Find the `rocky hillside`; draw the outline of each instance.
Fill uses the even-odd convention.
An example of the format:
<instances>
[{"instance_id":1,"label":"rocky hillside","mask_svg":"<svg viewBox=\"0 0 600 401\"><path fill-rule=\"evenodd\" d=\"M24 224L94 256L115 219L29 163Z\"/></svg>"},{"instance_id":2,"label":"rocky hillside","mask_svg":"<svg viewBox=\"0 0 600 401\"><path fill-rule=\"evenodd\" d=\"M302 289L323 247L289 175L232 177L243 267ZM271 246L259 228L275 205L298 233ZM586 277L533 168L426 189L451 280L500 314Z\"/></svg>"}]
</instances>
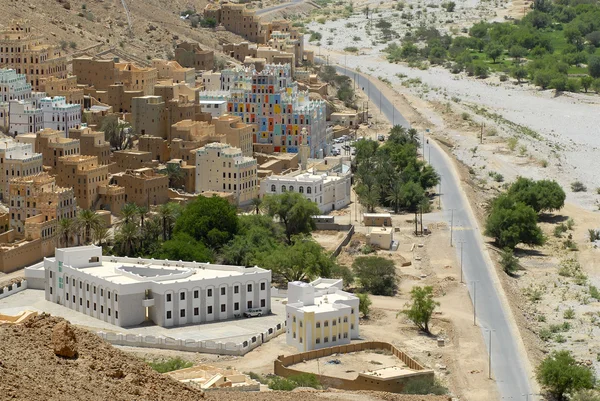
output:
<instances>
[{"instance_id":1,"label":"rocky hillside","mask_svg":"<svg viewBox=\"0 0 600 401\"><path fill-rule=\"evenodd\" d=\"M134 59L145 61L150 58L165 58L172 53L174 41L189 40L196 41L210 48L215 48L224 41L234 41L238 38L227 32L214 33L211 29L192 28L189 22L181 20L179 16L182 11L193 10L200 12L206 4L207 0L124 0L128 7L133 29L129 30L126 13L121 0L7 0L2 2L2 11L0 15L0 26L6 27L12 19L27 19L33 22L37 28L36 32L49 41L61 45L67 53L74 56L86 53L92 55L103 52L110 53L110 49L115 49L115 55L131 54Z\"/></svg>"}]
</instances>

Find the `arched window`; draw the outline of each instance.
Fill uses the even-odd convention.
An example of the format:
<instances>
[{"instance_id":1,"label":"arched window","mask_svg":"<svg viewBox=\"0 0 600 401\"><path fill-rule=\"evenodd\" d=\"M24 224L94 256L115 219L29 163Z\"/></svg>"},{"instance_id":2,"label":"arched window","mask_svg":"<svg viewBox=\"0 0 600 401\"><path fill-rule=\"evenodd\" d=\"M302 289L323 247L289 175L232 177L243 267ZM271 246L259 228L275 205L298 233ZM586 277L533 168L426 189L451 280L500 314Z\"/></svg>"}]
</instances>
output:
<instances>
[{"instance_id":1,"label":"arched window","mask_svg":"<svg viewBox=\"0 0 600 401\"><path fill-rule=\"evenodd\" d=\"M300 194L304 193L304 189L303 186L300 186L299 189L299 193L302 193Z\"/></svg>"},{"instance_id":2,"label":"arched window","mask_svg":"<svg viewBox=\"0 0 600 401\"><path fill-rule=\"evenodd\" d=\"M284 185L282 185L281 190L282 192L286 192L286 186Z\"/></svg>"},{"instance_id":3,"label":"arched window","mask_svg":"<svg viewBox=\"0 0 600 401\"><path fill-rule=\"evenodd\" d=\"M276 192L276 187L273 183L273 185L271 185L271 192Z\"/></svg>"},{"instance_id":4,"label":"arched window","mask_svg":"<svg viewBox=\"0 0 600 401\"><path fill-rule=\"evenodd\" d=\"M312 188L311 187L307 187L307 194L311 194L312 192Z\"/></svg>"},{"instance_id":5,"label":"arched window","mask_svg":"<svg viewBox=\"0 0 600 401\"><path fill-rule=\"evenodd\" d=\"M292 192L294 191L294 187L291 185L290 184L289 191Z\"/></svg>"}]
</instances>

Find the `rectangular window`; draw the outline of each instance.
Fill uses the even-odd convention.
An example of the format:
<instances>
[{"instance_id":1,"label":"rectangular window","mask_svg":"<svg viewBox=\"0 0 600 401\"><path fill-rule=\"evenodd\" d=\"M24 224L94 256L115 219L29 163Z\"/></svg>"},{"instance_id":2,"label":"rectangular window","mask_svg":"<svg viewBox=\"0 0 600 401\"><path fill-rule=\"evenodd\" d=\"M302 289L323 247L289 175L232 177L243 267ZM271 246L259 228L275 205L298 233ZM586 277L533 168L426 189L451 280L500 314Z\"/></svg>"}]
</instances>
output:
<instances>
[{"instance_id":1,"label":"rectangular window","mask_svg":"<svg viewBox=\"0 0 600 401\"><path fill-rule=\"evenodd\" d=\"M266 305L266 301L265 299L261 299L261 307L265 307Z\"/></svg>"},{"instance_id":2,"label":"rectangular window","mask_svg":"<svg viewBox=\"0 0 600 401\"><path fill-rule=\"evenodd\" d=\"M348 334L346 331L343 335L343 336L345 339L348 338Z\"/></svg>"},{"instance_id":3,"label":"rectangular window","mask_svg":"<svg viewBox=\"0 0 600 401\"><path fill-rule=\"evenodd\" d=\"M296 318L294 315L293 317L293 321L295 324L296 320Z\"/></svg>"},{"instance_id":4,"label":"rectangular window","mask_svg":"<svg viewBox=\"0 0 600 401\"><path fill-rule=\"evenodd\" d=\"M171 302L171 294L166 294L166 302Z\"/></svg>"},{"instance_id":5,"label":"rectangular window","mask_svg":"<svg viewBox=\"0 0 600 401\"><path fill-rule=\"evenodd\" d=\"M93 294L96 294L96 286L94 286L93 289Z\"/></svg>"},{"instance_id":6,"label":"rectangular window","mask_svg":"<svg viewBox=\"0 0 600 401\"><path fill-rule=\"evenodd\" d=\"M199 314L199 308L197 307L195 307L193 311L194 315L194 316L198 316Z\"/></svg>"},{"instance_id":7,"label":"rectangular window","mask_svg":"<svg viewBox=\"0 0 600 401\"><path fill-rule=\"evenodd\" d=\"M110 301L111 297L111 293L109 290L107 293L107 297Z\"/></svg>"},{"instance_id":8,"label":"rectangular window","mask_svg":"<svg viewBox=\"0 0 600 401\"><path fill-rule=\"evenodd\" d=\"M354 324L351 324L351 330L354 330Z\"/></svg>"},{"instance_id":9,"label":"rectangular window","mask_svg":"<svg viewBox=\"0 0 600 401\"><path fill-rule=\"evenodd\" d=\"M226 304L221 304L221 312L226 312Z\"/></svg>"},{"instance_id":10,"label":"rectangular window","mask_svg":"<svg viewBox=\"0 0 600 401\"><path fill-rule=\"evenodd\" d=\"M68 303L69 299L69 295L70 294L66 293L66 300Z\"/></svg>"},{"instance_id":11,"label":"rectangular window","mask_svg":"<svg viewBox=\"0 0 600 401\"><path fill-rule=\"evenodd\" d=\"M226 289L227 288L223 287L221 289L221 295L225 295L226 293Z\"/></svg>"},{"instance_id":12,"label":"rectangular window","mask_svg":"<svg viewBox=\"0 0 600 401\"><path fill-rule=\"evenodd\" d=\"M320 344L320 338L316 338L316 344Z\"/></svg>"},{"instance_id":13,"label":"rectangular window","mask_svg":"<svg viewBox=\"0 0 600 401\"><path fill-rule=\"evenodd\" d=\"M239 302L235 302L234 305L234 311L238 311L239 309Z\"/></svg>"},{"instance_id":14,"label":"rectangular window","mask_svg":"<svg viewBox=\"0 0 600 401\"><path fill-rule=\"evenodd\" d=\"M185 309L181 309L180 312L180 317L183 318L185 317L185 311L186 313Z\"/></svg>"},{"instance_id":15,"label":"rectangular window","mask_svg":"<svg viewBox=\"0 0 600 401\"><path fill-rule=\"evenodd\" d=\"M324 322L324 327L328 327L329 325L329 321L327 320L325 321Z\"/></svg>"},{"instance_id":16,"label":"rectangular window","mask_svg":"<svg viewBox=\"0 0 600 401\"><path fill-rule=\"evenodd\" d=\"M208 306L207 308L207 312L208 314L212 314L213 312L213 308L212 306Z\"/></svg>"},{"instance_id":17,"label":"rectangular window","mask_svg":"<svg viewBox=\"0 0 600 401\"><path fill-rule=\"evenodd\" d=\"M79 284L79 288L82 289L82 281L80 281Z\"/></svg>"},{"instance_id":18,"label":"rectangular window","mask_svg":"<svg viewBox=\"0 0 600 401\"><path fill-rule=\"evenodd\" d=\"M251 309L252 307L252 301L247 301L247 308Z\"/></svg>"},{"instance_id":19,"label":"rectangular window","mask_svg":"<svg viewBox=\"0 0 600 401\"><path fill-rule=\"evenodd\" d=\"M320 328L321 326L320 322L316 322L316 328Z\"/></svg>"},{"instance_id":20,"label":"rectangular window","mask_svg":"<svg viewBox=\"0 0 600 401\"><path fill-rule=\"evenodd\" d=\"M95 311L97 310L97 306L96 303L94 303L93 308L94 312Z\"/></svg>"},{"instance_id":21,"label":"rectangular window","mask_svg":"<svg viewBox=\"0 0 600 401\"><path fill-rule=\"evenodd\" d=\"M90 309L89 308L89 300L87 300L86 303L86 308Z\"/></svg>"},{"instance_id":22,"label":"rectangular window","mask_svg":"<svg viewBox=\"0 0 600 401\"><path fill-rule=\"evenodd\" d=\"M115 294L114 297L114 301L117 302L118 302L118 294Z\"/></svg>"},{"instance_id":23,"label":"rectangular window","mask_svg":"<svg viewBox=\"0 0 600 401\"><path fill-rule=\"evenodd\" d=\"M260 283L260 288L261 290L265 290L266 286L267 285L263 282L264 283Z\"/></svg>"},{"instance_id":24,"label":"rectangular window","mask_svg":"<svg viewBox=\"0 0 600 401\"><path fill-rule=\"evenodd\" d=\"M167 319L171 319L172 317L172 313L171 311L167 311Z\"/></svg>"},{"instance_id":25,"label":"rectangular window","mask_svg":"<svg viewBox=\"0 0 600 401\"><path fill-rule=\"evenodd\" d=\"M328 336L324 337L324 342L327 343L329 342L329 338L327 337Z\"/></svg>"},{"instance_id":26,"label":"rectangular window","mask_svg":"<svg viewBox=\"0 0 600 401\"><path fill-rule=\"evenodd\" d=\"M185 294L186 293L182 292L180 294L180 300L185 300Z\"/></svg>"},{"instance_id":27,"label":"rectangular window","mask_svg":"<svg viewBox=\"0 0 600 401\"><path fill-rule=\"evenodd\" d=\"M108 316L111 316L111 308L108 308Z\"/></svg>"},{"instance_id":28,"label":"rectangular window","mask_svg":"<svg viewBox=\"0 0 600 401\"><path fill-rule=\"evenodd\" d=\"M335 319L332 321L332 326L336 326L337 323Z\"/></svg>"},{"instance_id":29,"label":"rectangular window","mask_svg":"<svg viewBox=\"0 0 600 401\"><path fill-rule=\"evenodd\" d=\"M51 295L53 294L53 290L52 287L49 287L49 291Z\"/></svg>"},{"instance_id":30,"label":"rectangular window","mask_svg":"<svg viewBox=\"0 0 600 401\"><path fill-rule=\"evenodd\" d=\"M234 287L234 294L238 294L239 292L239 286L237 285L235 286Z\"/></svg>"},{"instance_id":31,"label":"rectangular window","mask_svg":"<svg viewBox=\"0 0 600 401\"><path fill-rule=\"evenodd\" d=\"M194 290L193 295L194 299L197 299L199 296L199 292L198 290Z\"/></svg>"},{"instance_id":32,"label":"rectangular window","mask_svg":"<svg viewBox=\"0 0 600 401\"><path fill-rule=\"evenodd\" d=\"M82 305L82 298L79 298L79 302L80 301L79 303L81 307Z\"/></svg>"},{"instance_id":33,"label":"rectangular window","mask_svg":"<svg viewBox=\"0 0 600 401\"><path fill-rule=\"evenodd\" d=\"M52 278L53 277L53 273L51 270L49 273L49 277Z\"/></svg>"},{"instance_id":34,"label":"rectangular window","mask_svg":"<svg viewBox=\"0 0 600 401\"><path fill-rule=\"evenodd\" d=\"M66 275L65 279L67 286L69 283L69 277L67 276Z\"/></svg>"},{"instance_id":35,"label":"rectangular window","mask_svg":"<svg viewBox=\"0 0 600 401\"><path fill-rule=\"evenodd\" d=\"M101 307L100 312L103 313L104 313L103 306L102 304Z\"/></svg>"},{"instance_id":36,"label":"rectangular window","mask_svg":"<svg viewBox=\"0 0 600 401\"><path fill-rule=\"evenodd\" d=\"M118 311L115 311L115 318L118 319Z\"/></svg>"},{"instance_id":37,"label":"rectangular window","mask_svg":"<svg viewBox=\"0 0 600 401\"><path fill-rule=\"evenodd\" d=\"M101 289L100 292L101 297L103 297L103 289Z\"/></svg>"},{"instance_id":38,"label":"rectangular window","mask_svg":"<svg viewBox=\"0 0 600 401\"><path fill-rule=\"evenodd\" d=\"M207 291L207 295L208 297L212 297L212 289L208 289Z\"/></svg>"},{"instance_id":39,"label":"rectangular window","mask_svg":"<svg viewBox=\"0 0 600 401\"><path fill-rule=\"evenodd\" d=\"M247 292L252 292L252 284L248 284L247 287Z\"/></svg>"},{"instance_id":40,"label":"rectangular window","mask_svg":"<svg viewBox=\"0 0 600 401\"><path fill-rule=\"evenodd\" d=\"M354 314L354 308L351 309L351 314Z\"/></svg>"},{"instance_id":41,"label":"rectangular window","mask_svg":"<svg viewBox=\"0 0 600 401\"><path fill-rule=\"evenodd\" d=\"M89 284L86 284L86 291L90 292L89 291Z\"/></svg>"}]
</instances>

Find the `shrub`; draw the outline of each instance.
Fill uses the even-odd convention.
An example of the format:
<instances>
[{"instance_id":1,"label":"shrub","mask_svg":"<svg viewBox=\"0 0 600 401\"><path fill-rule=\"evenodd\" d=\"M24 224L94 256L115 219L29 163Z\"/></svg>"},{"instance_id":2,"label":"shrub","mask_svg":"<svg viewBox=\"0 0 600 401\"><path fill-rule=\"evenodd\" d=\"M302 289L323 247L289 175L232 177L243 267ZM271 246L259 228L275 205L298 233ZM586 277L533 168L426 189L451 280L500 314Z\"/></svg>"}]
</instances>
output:
<instances>
[{"instance_id":1,"label":"shrub","mask_svg":"<svg viewBox=\"0 0 600 401\"><path fill-rule=\"evenodd\" d=\"M516 137L512 137L507 140L507 145L510 150L513 151L515 150L518 143L518 139Z\"/></svg>"},{"instance_id":2,"label":"shrub","mask_svg":"<svg viewBox=\"0 0 600 401\"><path fill-rule=\"evenodd\" d=\"M600 230L590 229L588 229L588 231L590 242L594 242L598 240L600 240Z\"/></svg>"},{"instance_id":3,"label":"shrub","mask_svg":"<svg viewBox=\"0 0 600 401\"><path fill-rule=\"evenodd\" d=\"M518 258L514 256L513 250L509 248L505 248L501 253L501 258L500 263L505 273L511 275L515 273L516 271L521 269L521 267Z\"/></svg>"},{"instance_id":4,"label":"shrub","mask_svg":"<svg viewBox=\"0 0 600 401\"><path fill-rule=\"evenodd\" d=\"M346 52L353 53L357 53L359 51L358 47L354 46L347 46L349 47L345 47L344 50Z\"/></svg>"},{"instance_id":5,"label":"shrub","mask_svg":"<svg viewBox=\"0 0 600 401\"><path fill-rule=\"evenodd\" d=\"M561 223L555 227L554 230L554 236L559 238L562 237L562 234L567 231L567 226L563 223Z\"/></svg>"},{"instance_id":6,"label":"shrub","mask_svg":"<svg viewBox=\"0 0 600 401\"><path fill-rule=\"evenodd\" d=\"M567 308L563 313L563 317L566 319L574 319L575 317L575 310L572 308Z\"/></svg>"},{"instance_id":7,"label":"shrub","mask_svg":"<svg viewBox=\"0 0 600 401\"><path fill-rule=\"evenodd\" d=\"M567 229L569 230L573 230L575 223L573 219L572 218L568 218L566 225Z\"/></svg>"},{"instance_id":8,"label":"shrub","mask_svg":"<svg viewBox=\"0 0 600 401\"><path fill-rule=\"evenodd\" d=\"M296 375L292 375L287 378L276 376L272 377L269 381L269 389L273 390L284 391L291 391L298 387L311 387L316 389L320 388L320 384L316 376L316 375L308 373L303 373Z\"/></svg>"},{"instance_id":9,"label":"shrub","mask_svg":"<svg viewBox=\"0 0 600 401\"><path fill-rule=\"evenodd\" d=\"M550 340L552 338L552 334L550 330L547 328L543 328L539 331L538 336L539 336L541 340L546 342Z\"/></svg>"},{"instance_id":10,"label":"shrub","mask_svg":"<svg viewBox=\"0 0 600 401\"><path fill-rule=\"evenodd\" d=\"M572 183L571 184L571 190L574 192L585 192L587 191L587 187L580 181L576 181Z\"/></svg>"},{"instance_id":11,"label":"shrub","mask_svg":"<svg viewBox=\"0 0 600 401\"><path fill-rule=\"evenodd\" d=\"M419 380L409 381L405 386L403 390L404 395L405 394L434 395L443 395L448 394L448 389L443 386L442 384L437 381L432 381L425 379L421 379Z\"/></svg>"},{"instance_id":12,"label":"shrub","mask_svg":"<svg viewBox=\"0 0 600 401\"><path fill-rule=\"evenodd\" d=\"M77 45L76 42L72 41L69 43L69 47L72 49L76 49Z\"/></svg>"},{"instance_id":13,"label":"shrub","mask_svg":"<svg viewBox=\"0 0 600 401\"><path fill-rule=\"evenodd\" d=\"M600 291L597 289L598 288L592 285L591 285L587 288L589 289L589 295L593 298L597 300L600 300Z\"/></svg>"},{"instance_id":14,"label":"shrub","mask_svg":"<svg viewBox=\"0 0 600 401\"><path fill-rule=\"evenodd\" d=\"M411 304L408 304L410 308L399 312L406 315L408 319L412 321L418 328L426 333L429 333L429 323L432 315L436 307L441 304L433 299L433 287L429 286L423 287L412 287L411 294Z\"/></svg>"},{"instance_id":15,"label":"shrub","mask_svg":"<svg viewBox=\"0 0 600 401\"><path fill-rule=\"evenodd\" d=\"M190 362L184 360L179 357L169 359L165 360L157 360L148 363L153 369L159 373L164 373L190 367L194 365Z\"/></svg>"},{"instance_id":16,"label":"shrub","mask_svg":"<svg viewBox=\"0 0 600 401\"><path fill-rule=\"evenodd\" d=\"M541 385L545 388L557 399L562 399L566 393L568 393L583 389L591 389L594 385L594 374L588 367L578 364L570 352L571 351L555 351L544 359L537 369L537 378Z\"/></svg>"},{"instance_id":17,"label":"shrub","mask_svg":"<svg viewBox=\"0 0 600 401\"><path fill-rule=\"evenodd\" d=\"M364 318L368 318L370 311L370 307L372 303L367 293L360 293L356 295L359 299L359 309L360 313L362 313Z\"/></svg>"}]
</instances>

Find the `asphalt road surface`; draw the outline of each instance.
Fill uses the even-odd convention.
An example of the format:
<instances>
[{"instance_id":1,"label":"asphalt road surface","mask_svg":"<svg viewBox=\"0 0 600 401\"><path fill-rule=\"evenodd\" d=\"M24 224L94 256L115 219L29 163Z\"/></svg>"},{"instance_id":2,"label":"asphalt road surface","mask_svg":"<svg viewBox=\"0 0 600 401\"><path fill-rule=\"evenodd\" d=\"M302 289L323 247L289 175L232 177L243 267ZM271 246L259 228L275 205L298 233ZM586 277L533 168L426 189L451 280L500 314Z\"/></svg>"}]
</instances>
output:
<instances>
[{"instance_id":1,"label":"asphalt road surface","mask_svg":"<svg viewBox=\"0 0 600 401\"><path fill-rule=\"evenodd\" d=\"M302 3L305 0L291 0L291 1L281 4L256 10L256 15L262 15L275 11L283 9L296 4Z\"/></svg>"},{"instance_id":2,"label":"asphalt road surface","mask_svg":"<svg viewBox=\"0 0 600 401\"><path fill-rule=\"evenodd\" d=\"M442 177L441 190L441 199L444 209L444 215L449 226L453 223L453 243L460 261L461 243L462 247L464 281L468 287L471 299L475 304L477 324L481 329L489 353L490 330L492 330L491 339L492 346L491 357L492 376L497 382L500 395L503 400L526 400L526 394L532 394L530 379L524 366L526 355L522 355L519 349L517 328L512 329L507 314L511 310L505 311L500 295L494 282L497 278L490 260L481 235L465 195L461 189L460 181L453 168L449 157L433 141L425 144L424 154L429 158L432 165ZM361 74L335 65L338 72L356 80L358 86L363 87L371 102L381 109L387 119L395 124L410 127L409 123L396 109L390 100ZM534 400L534 396L530 396L528 400Z\"/></svg>"}]
</instances>

